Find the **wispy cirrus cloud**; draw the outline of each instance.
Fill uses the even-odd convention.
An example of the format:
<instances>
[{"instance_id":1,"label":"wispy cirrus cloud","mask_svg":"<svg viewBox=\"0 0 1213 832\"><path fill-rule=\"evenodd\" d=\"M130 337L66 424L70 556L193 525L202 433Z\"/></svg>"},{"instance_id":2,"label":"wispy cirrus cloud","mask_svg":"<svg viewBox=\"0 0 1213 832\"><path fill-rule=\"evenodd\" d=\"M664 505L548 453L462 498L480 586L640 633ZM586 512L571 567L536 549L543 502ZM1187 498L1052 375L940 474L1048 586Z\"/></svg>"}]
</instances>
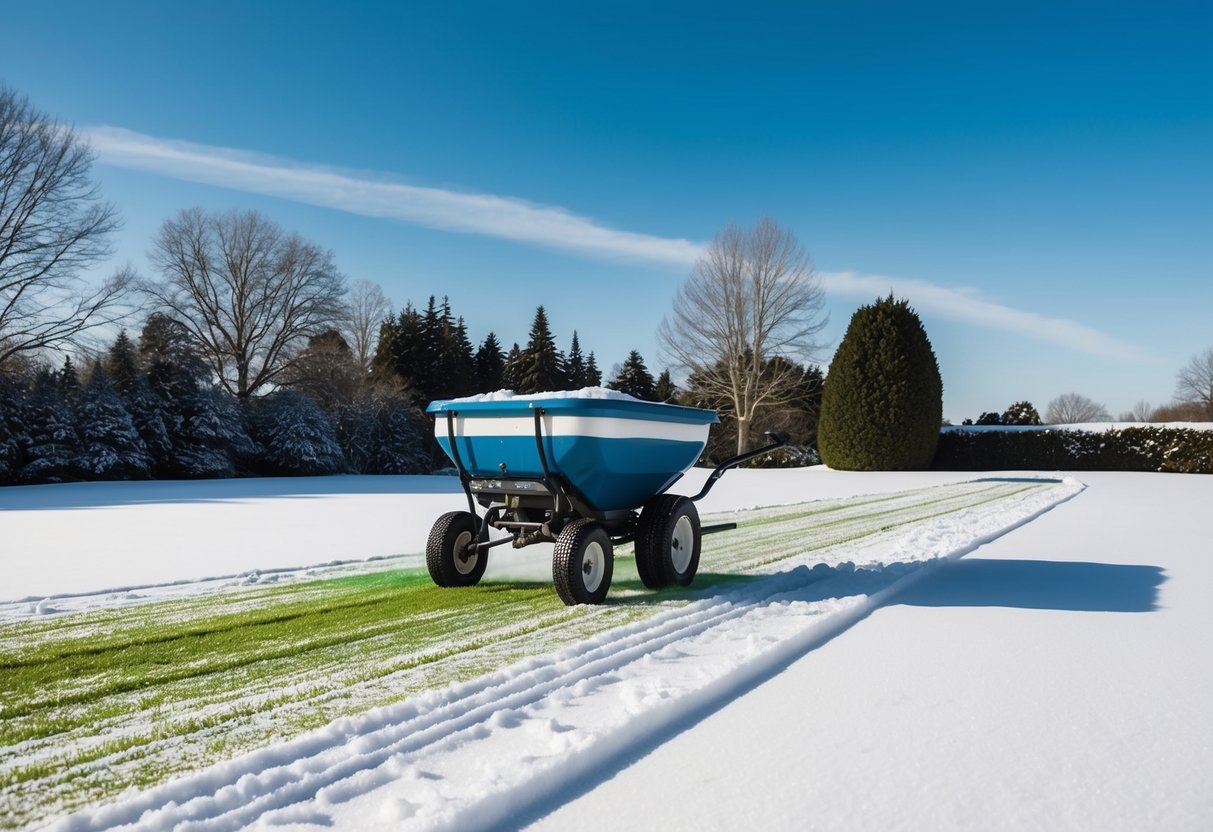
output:
<instances>
[{"instance_id":1,"label":"wispy cirrus cloud","mask_svg":"<svg viewBox=\"0 0 1213 832\"><path fill-rule=\"evenodd\" d=\"M618 230L556 206L539 205L522 199L386 181L375 176L327 168L245 151L176 140L167 140L116 127L104 126L83 130L103 164L155 173L168 177L281 198L366 216L381 217L443 230L482 235L606 258L639 261L688 268L707 251L705 243ZM870 300L888 292L908 298L917 309L959 322L1001 331L1095 355L1133 361L1149 360L1141 348L1074 321L1051 317L982 299L977 293L912 279L838 272L821 273L824 288L831 294Z\"/></svg>"},{"instance_id":2,"label":"wispy cirrus cloud","mask_svg":"<svg viewBox=\"0 0 1213 832\"><path fill-rule=\"evenodd\" d=\"M395 219L437 229L482 235L606 257L689 267L703 252L701 243L618 230L558 207L535 204L522 199L405 184L239 150L159 138L115 127L101 126L83 131L103 164L161 174L168 177L281 198L362 215Z\"/></svg>"},{"instance_id":3,"label":"wispy cirrus cloud","mask_svg":"<svg viewBox=\"0 0 1213 832\"><path fill-rule=\"evenodd\" d=\"M891 292L896 296L907 298L916 309L970 325L1002 331L1078 351L1103 357L1142 362L1150 360L1150 356L1138 346L1106 334L1086 325L1068 319L1051 317L985 300L972 291L946 287L920 280L871 275L861 275L848 272L822 273L823 285L830 294L873 300Z\"/></svg>"}]
</instances>

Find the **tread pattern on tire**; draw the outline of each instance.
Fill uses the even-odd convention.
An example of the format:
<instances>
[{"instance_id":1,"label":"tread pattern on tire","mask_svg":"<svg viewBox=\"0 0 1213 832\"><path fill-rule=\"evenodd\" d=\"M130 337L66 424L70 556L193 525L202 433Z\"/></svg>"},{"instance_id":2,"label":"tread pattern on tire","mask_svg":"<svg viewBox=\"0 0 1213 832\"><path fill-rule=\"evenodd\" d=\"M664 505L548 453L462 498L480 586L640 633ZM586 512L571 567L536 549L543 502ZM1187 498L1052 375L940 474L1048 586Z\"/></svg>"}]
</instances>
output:
<instances>
[{"instance_id":1,"label":"tread pattern on tire","mask_svg":"<svg viewBox=\"0 0 1213 832\"><path fill-rule=\"evenodd\" d=\"M478 554L476 563L470 572L462 573L455 566L455 543L461 534L470 533L474 538L478 532L479 520L467 511L453 511L441 515L431 528L426 547L426 562L429 573L435 584L441 587L458 587L475 585L482 577L488 562L484 552Z\"/></svg>"},{"instance_id":2,"label":"tread pattern on tire","mask_svg":"<svg viewBox=\"0 0 1213 832\"><path fill-rule=\"evenodd\" d=\"M649 500L643 508L637 528L635 543L637 570L644 585L651 589L658 589L673 584L687 586L692 582L698 567L701 547L701 538L698 513L693 501L683 495L661 494ZM684 573L677 573L673 566L670 550L670 544L678 517L685 512L690 516L694 532L694 548L689 566Z\"/></svg>"},{"instance_id":3,"label":"tread pattern on tire","mask_svg":"<svg viewBox=\"0 0 1213 832\"><path fill-rule=\"evenodd\" d=\"M567 525L559 534L553 552L553 580L557 592L566 605L587 604L600 604L605 600L613 575L613 546L609 535L601 524L590 518L581 518ZM585 589L581 576L584 551L589 544L596 541L601 545L605 556L604 573L597 589L592 593Z\"/></svg>"}]
</instances>

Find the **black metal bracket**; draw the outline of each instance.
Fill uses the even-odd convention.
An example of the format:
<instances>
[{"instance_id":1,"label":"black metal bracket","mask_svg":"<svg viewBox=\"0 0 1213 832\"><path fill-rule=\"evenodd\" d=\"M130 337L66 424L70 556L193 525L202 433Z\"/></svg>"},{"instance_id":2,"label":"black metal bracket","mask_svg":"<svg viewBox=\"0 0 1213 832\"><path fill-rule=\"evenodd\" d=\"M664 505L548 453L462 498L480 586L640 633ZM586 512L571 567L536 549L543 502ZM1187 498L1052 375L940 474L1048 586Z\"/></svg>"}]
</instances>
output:
<instances>
[{"instance_id":1,"label":"black metal bracket","mask_svg":"<svg viewBox=\"0 0 1213 832\"><path fill-rule=\"evenodd\" d=\"M470 512L476 516L475 502L470 487L471 478L462 462L456 441L455 432L455 419L458 414L453 410L447 410L447 426L448 440L451 451L451 457L457 470L461 484L467 498Z\"/></svg>"},{"instance_id":2,"label":"black metal bracket","mask_svg":"<svg viewBox=\"0 0 1213 832\"><path fill-rule=\"evenodd\" d=\"M542 417L545 412L544 408L538 406L534 411L534 429L537 452L543 474L542 484L552 493L554 499L553 518L559 518L563 515L562 502L567 502L571 505L560 483L553 478L550 471L543 445L542 424Z\"/></svg>"},{"instance_id":3,"label":"black metal bracket","mask_svg":"<svg viewBox=\"0 0 1213 832\"><path fill-rule=\"evenodd\" d=\"M700 492L689 499L693 501L698 501L705 497L726 471L745 462L789 444L789 434L783 433L768 432L763 434L770 439L771 443L761 448L738 455L719 465L708 478Z\"/></svg>"},{"instance_id":4,"label":"black metal bracket","mask_svg":"<svg viewBox=\"0 0 1213 832\"><path fill-rule=\"evenodd\" d=\"M467 499L469 512L476 518L478 528L476 540L468 547L483 548L488 544L489 517L480 518L476 509L476 503L470 486L471 477L463 463L457 446L455 434L455 419L458 414L455 410L447 410L447 426L448 440L451 450L451 456L459 475L461 486Z\"/></svg>"},{"instance_id":5,"label":"black metal bracket","mask_svg":"<svg viewBox=\"0 0 1213 832\"><path fill-rule=\"evenodd\" d=\"M551 473L549 465L543 445L542 418L546 411L543 407L537 407L534 411L534 425L537 450L543 475L541 482L554 494L554 520L560 520L568 514L574 514L578 516L593 516L601 513L585 496L581 491L562 477ZM567 505L568 511L564 511Z\"/></svg>"}]
</instances>

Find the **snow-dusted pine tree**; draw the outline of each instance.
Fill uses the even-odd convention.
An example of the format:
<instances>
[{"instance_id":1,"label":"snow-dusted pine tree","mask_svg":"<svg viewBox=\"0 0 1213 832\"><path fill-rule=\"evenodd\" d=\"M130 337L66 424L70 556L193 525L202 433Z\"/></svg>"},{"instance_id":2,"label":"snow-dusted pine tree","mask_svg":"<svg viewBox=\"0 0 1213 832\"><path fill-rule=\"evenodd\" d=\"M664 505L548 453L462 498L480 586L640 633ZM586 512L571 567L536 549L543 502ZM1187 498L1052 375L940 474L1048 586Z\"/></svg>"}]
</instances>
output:
<instances>
[{"instance_id":1,"label":"snow-dusted pine tree","mask_svg":"<svg viewBox=\"0 0 1213 832\"><path fill-rule=\"evenodd\" d=\"M280 390L256 402L252 422L254 436L261 447L260 466L267 474L298 475L333 474L345 469L344 461L333 424L327 415L313 399L294 391Z\"/></svg>"},{"instance_id":2,"label":"snow-dusted pine tree","mask_svg":"<svg viewBox=\"0 0 1213 832\"><path fill-rule=\"evenodd\" d=\"M360 397L341 411L338 426L339 441L350 471L367 474L402 474L425 473L430 465L425 446L425 422L410 406L408 396L372 392Z\"/></svg>"},{"instance_id":3,"label":"snow-dusted pine tree","mask_svg":"<svg viewBox=\"0 0 1213 832\"><path fill-rule=\"evenodd\" d=\"M23 444L24 432L19 416L24 397L24 391L14 382L0 374L0 485L9 484L15 480L18 473L19 459L18 454Z\"/></svg>"},{"instance_id":4,"label":"snow-dusted pine tree","mask_svg":"<svg viewBox=\"0 0 1213 832\"><path fill-rule=\"evenodd\" d=\"M28 442L24 455L24 463L18 479L24 482L33 483L61 482L79 479L79 471L76 461L79 445L72 412L58 374L45 370L38 374L27 398L21 419L27 428Z\"/></svg>"},{"instance_id":5,"label":"snow-dusted pine tree","mask_svg":"<svg viewBox=\"0 0 1213 832\"><path fill-rule=\"evenodd\" d=\"M98 480L139 479L148 477L151 461L147 448L136 429L126 405L114 386L108 373L97 363L75 409L75 419L79 448L76 459L83 478Z\"/></svg>"},{"instance_id":6,"label":"snow-dusted pine tree","mask_svg":"<svg viewBox=\"0 0 1213 832\"><path fill-rule=\"evenodd\" d=\"M126 397L126 402L133 424L149 455L151 473L157 477L171 476L172 438L170 428L174 421L168 412L166 402L158 397L143 378L138 378L132 393Z\"/></svg>"},{"instance_id":7,"label":"snow-dusted pine tree","mask_svg":"<svg viewBox=\"0 0 1213 832\"><path fill-rule=\"evenodd\" d=\"M229 477L235 475L239 466L256 455L257 448L244 426L240 409L233 397L218 388L206 386L182 389L174 403L175 409L172 430L173 449L172 466L176 476L191 478Z\"/></svg>"}]
</instances>

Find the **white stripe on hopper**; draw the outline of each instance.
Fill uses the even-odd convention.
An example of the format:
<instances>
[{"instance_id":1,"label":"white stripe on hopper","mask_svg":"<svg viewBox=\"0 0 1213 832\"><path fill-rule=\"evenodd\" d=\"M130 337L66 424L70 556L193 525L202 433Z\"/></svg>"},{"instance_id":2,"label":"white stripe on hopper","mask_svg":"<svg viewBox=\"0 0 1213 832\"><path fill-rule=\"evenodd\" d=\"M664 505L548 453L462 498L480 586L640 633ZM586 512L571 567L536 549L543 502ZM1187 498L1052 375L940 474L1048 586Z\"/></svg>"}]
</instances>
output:
<instances>
[{"instance_id":1,"label":"white stripe on hopper","mask_svg":"<svg viewBox=\"0 0 1213 832\"><path fill-rule=\"evenodd\" d=\"M686 424L662 421L562 415L544 415L542 419L544 436L580 436L609 439L650 439L705 442L711 425ZM471 417L457 416L455 420L455 432L457 436L478 437L513 436L534 436L534 417ZM435 436L447 437L447 419L440 413L435 422Z\"/></svg>"}]
</instances>

